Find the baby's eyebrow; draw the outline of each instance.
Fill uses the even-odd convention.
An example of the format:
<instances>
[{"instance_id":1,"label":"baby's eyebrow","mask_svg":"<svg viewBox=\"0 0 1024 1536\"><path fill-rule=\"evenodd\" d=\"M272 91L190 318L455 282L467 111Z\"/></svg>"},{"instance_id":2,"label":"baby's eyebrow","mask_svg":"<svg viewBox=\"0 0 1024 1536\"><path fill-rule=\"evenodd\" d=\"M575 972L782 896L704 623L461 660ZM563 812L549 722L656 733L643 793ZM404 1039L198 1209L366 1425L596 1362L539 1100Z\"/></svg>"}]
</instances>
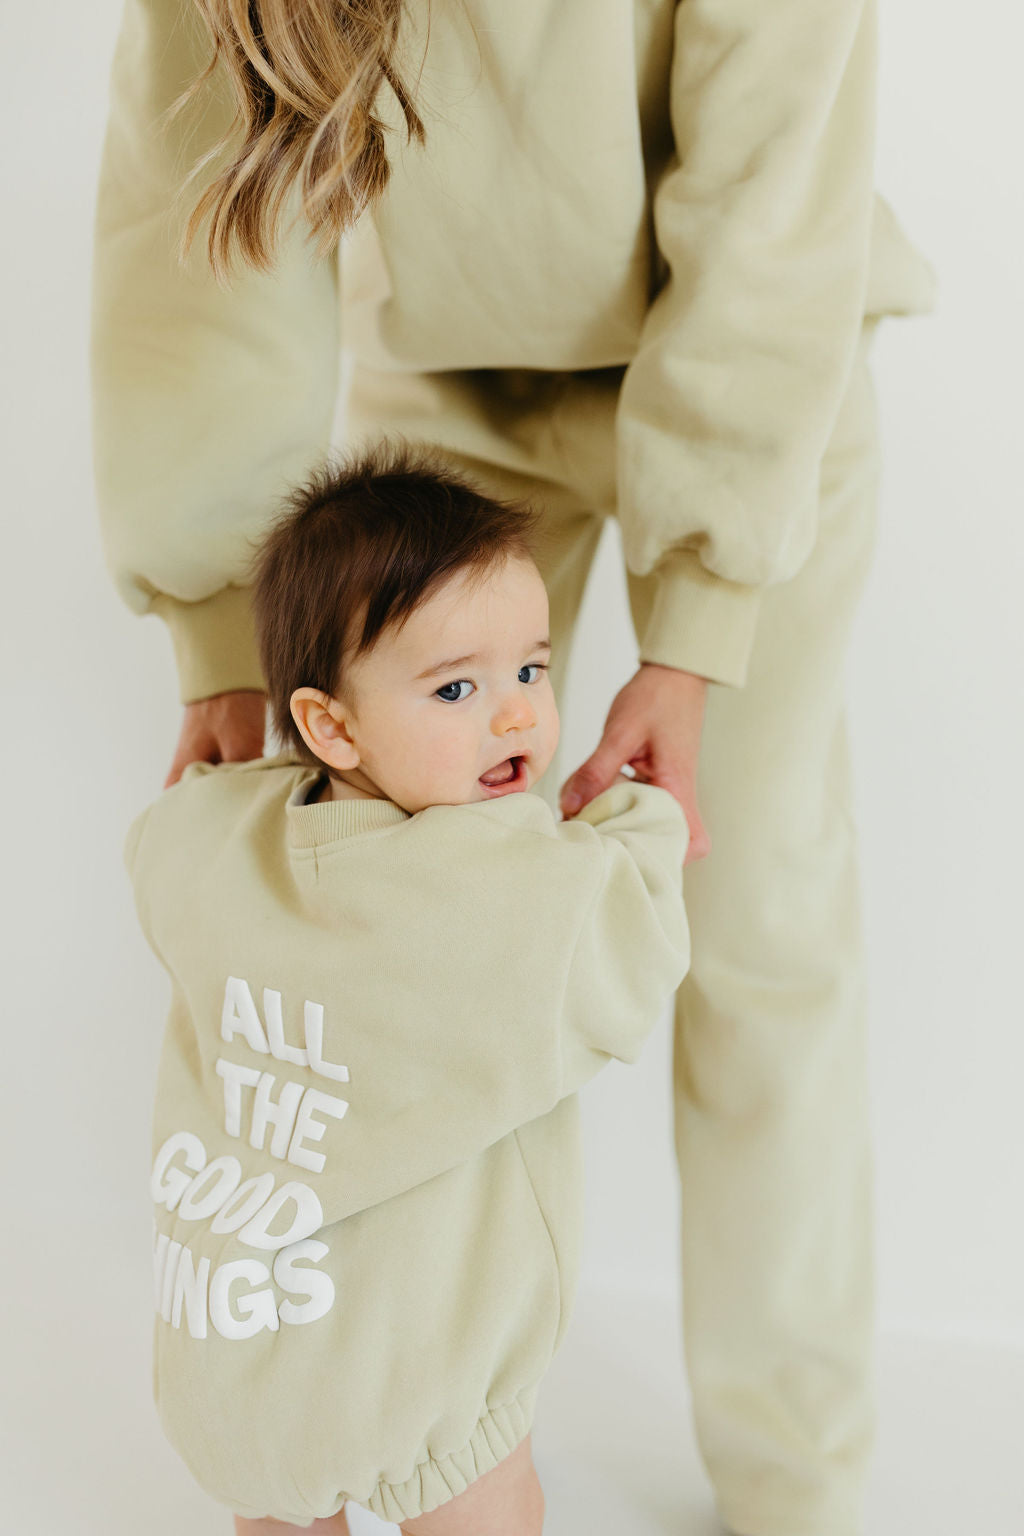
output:
<instances>
[{"instance_id":1,"label":"baby's eyebrow","mask_svg":"<svg viewBox=\"0 0 1024 1536\"><path fill-rule=\"evenodd\" d=\"M415 676L417 681L439 675L478 659L479 653L469 654L443 660ZM536 642L529 650L545 649L549 651L552 649L550 639L546 637Z\"/></svg>"}]
</instances>

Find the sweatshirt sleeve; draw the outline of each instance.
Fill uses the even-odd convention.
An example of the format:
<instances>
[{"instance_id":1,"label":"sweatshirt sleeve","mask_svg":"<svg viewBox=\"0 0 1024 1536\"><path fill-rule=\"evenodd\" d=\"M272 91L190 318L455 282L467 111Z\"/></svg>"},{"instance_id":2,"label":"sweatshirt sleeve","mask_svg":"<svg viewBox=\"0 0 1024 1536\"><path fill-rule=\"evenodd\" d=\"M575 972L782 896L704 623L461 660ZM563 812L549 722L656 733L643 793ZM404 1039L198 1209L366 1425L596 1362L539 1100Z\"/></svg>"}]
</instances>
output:
<instances>
[{"instance_id":1,"label":"sweatshirt sleeve","mask_svg":"<svg viewBox=\"0 0 1024 1536\"><path fill-rule=\"evenodd\" d=\"M573 821L587 821L597 830L599 862L595 891L583 919L568 972L563 1006L560 1097L580 1088L611 1058L633 1062L690 968L690 937L682 891L682 872L690 835L682 808L668 790L653 785L616 783L583 807Z\"/></svg>"},{"instance_id":2,"label":"sweatshirt sleeve","mask_svg":"<svg viewBox=\"0 0 1024 1536\"><path fill-rule=\"evenodd\" d=\"M206 262L204 222L183 269L174 254L182 228L206 181L178 197L186 173L229 125L235 108L219 68L168 128L157 119L207 63L213 48L191 0L125 0L109 81L109 108L95 202L90 345L94 474L103 551L117 591L134 613L157 612L171 631L183 703L235 688L264 688L244 581L249 545L290 483L304 476L330 445L340 362L336 260L315 261L301 220L288 231L297 203L285 201L275 272L257 273L238 262L230 291L218 286Z\"/></svg>"},{"instance_id":3,"label":"sweatshirt sleeve","mask_svg":"<svg viewBox=\"0 0 1024 1536\"><path fill-rule=\"evenodd\" d=\"M129 825L122 842L122 864L131 879L134 880L135 865L136 857L146 821L151 807L147 806L136 815Z\"/></svg>"},{"instance_id":4,"label":"sweatshirt sleeve","mask_svg":"<svg viewBox=\"0 0 1024 1536\"><path fill-rule=\"evenodd\" d=\"M622 383L616 420L619 511L626 565L638 576L653 574L654 602L638 646L641 659L676 666L734 687L744 686L763 589L794 577L814 546L820 464L850 376L865 308L874 204L876 0L680 0L675 15L670 104L675 153L652 198L655 237L664 275Z\"/></svg>"}]
</instances>

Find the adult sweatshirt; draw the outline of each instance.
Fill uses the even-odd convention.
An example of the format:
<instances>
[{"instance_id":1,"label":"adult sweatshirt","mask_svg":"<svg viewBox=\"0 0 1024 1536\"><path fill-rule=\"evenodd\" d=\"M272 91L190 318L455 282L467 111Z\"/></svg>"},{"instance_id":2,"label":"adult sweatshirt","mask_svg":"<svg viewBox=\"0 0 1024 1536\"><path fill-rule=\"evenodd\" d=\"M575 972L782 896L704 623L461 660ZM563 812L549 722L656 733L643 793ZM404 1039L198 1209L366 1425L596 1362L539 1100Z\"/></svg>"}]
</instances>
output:
<instances>
[{"instance_id":1,"label":"adult sweatshirt","mask_svg":"<svg viewBox=\"0 0 1024 1536\"><path fill-rule=\"evenodd\" d=\"M409 813L390 800L303 801L322 775L286 753L240 763L194 764L129 826L124 850L142 930L171 981L153 1122L155 1394L165 1433L208 1494L241 1514L307 1524L350 1499L397 1523L446 1502L509 1454L530 1430L538 1386L567 1327L577 1283L582 1223L582 1172L577 1090L612 1058L633 1061L689 968L690 940L681 887L688 832L679 802L657 785L616 783L563 823L536 792Z\"/></svg>"},{"instance_id":2,"label":"adult sweatshirt","mask_svg":"<svg viewBox=\"0 0 1024 1536\"><path fill-rule=\"evenodd\" d=\"M639 656L743 687L763 589L795 576L815 542L819 467L848 382L863 316L922 312L934 307L935 273L874 187L878 0L435 0L404 4L396 59L426 127L426 143L407 143L403 114L386 83L376 96L392 171L387 189L325 262L314 263L302 227L283 238L274 276L245 270L225 293L204 265L204 228L183 271L172 256L185 213L171 204L186 173L230 124L235 105L219 72L207 82L205 107L160 128L158 118L212 53L192 0L126 0L110 78L110 107L96 202L92 336L95 477L105 554L118 591L135 613L157 612L172 631L183 702L233 688L264 686L244 581L245 560L283 493L331 450L343 345L357 362L380 370L624 368L617 412L617 510L628 568L656 578L656 597Z\"/></svg>"}]
</instances>

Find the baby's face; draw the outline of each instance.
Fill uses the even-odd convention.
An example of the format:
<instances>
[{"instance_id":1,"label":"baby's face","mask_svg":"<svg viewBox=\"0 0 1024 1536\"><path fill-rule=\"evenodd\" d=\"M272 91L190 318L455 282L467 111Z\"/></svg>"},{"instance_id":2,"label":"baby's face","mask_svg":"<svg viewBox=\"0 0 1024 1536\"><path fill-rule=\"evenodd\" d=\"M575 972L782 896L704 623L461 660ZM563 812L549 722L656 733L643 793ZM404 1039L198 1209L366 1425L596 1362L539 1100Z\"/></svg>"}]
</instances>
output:
<instances>
[{"instance_id":1,"label":"baby's face","mask_svg":"<svg viewBox=\"0 0 1024 1536\"><path fill-rule=\"evenodd\" d=\"M355 770L343 770L343 777L358 787L381 792L411 813L435 804L462 804L525 791L537 782L552 760L559 738L559 719L546 666L550 655L548 597L534 562L511 556L483 578L461 570L410 615L400 629L388 629L370 651L352 664L347 677L353 703L346 723L360 760Z\"/></svg>"}]
</instances>

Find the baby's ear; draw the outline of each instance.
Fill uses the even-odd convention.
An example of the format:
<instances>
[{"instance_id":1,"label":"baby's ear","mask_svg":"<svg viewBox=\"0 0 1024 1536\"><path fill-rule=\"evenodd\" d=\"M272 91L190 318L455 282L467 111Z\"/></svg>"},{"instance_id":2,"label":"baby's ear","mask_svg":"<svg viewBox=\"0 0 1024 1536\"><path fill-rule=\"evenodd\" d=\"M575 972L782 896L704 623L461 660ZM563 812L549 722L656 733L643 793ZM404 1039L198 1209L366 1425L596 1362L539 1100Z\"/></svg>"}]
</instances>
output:
<instances>
[{"instance_id":1,"label":"baby's ear","mask_svg":"<svg viewBox=\"0 0 1024 1536\"><path fill-rule=\"evenodd\" d=\"M341 769L353 769L359 766L360 755L355 745L346 707L343 703L309 687L303 687L292 692L290 703L292 716L307 745L323 761Z\"/></svg>"}]
</instances>

